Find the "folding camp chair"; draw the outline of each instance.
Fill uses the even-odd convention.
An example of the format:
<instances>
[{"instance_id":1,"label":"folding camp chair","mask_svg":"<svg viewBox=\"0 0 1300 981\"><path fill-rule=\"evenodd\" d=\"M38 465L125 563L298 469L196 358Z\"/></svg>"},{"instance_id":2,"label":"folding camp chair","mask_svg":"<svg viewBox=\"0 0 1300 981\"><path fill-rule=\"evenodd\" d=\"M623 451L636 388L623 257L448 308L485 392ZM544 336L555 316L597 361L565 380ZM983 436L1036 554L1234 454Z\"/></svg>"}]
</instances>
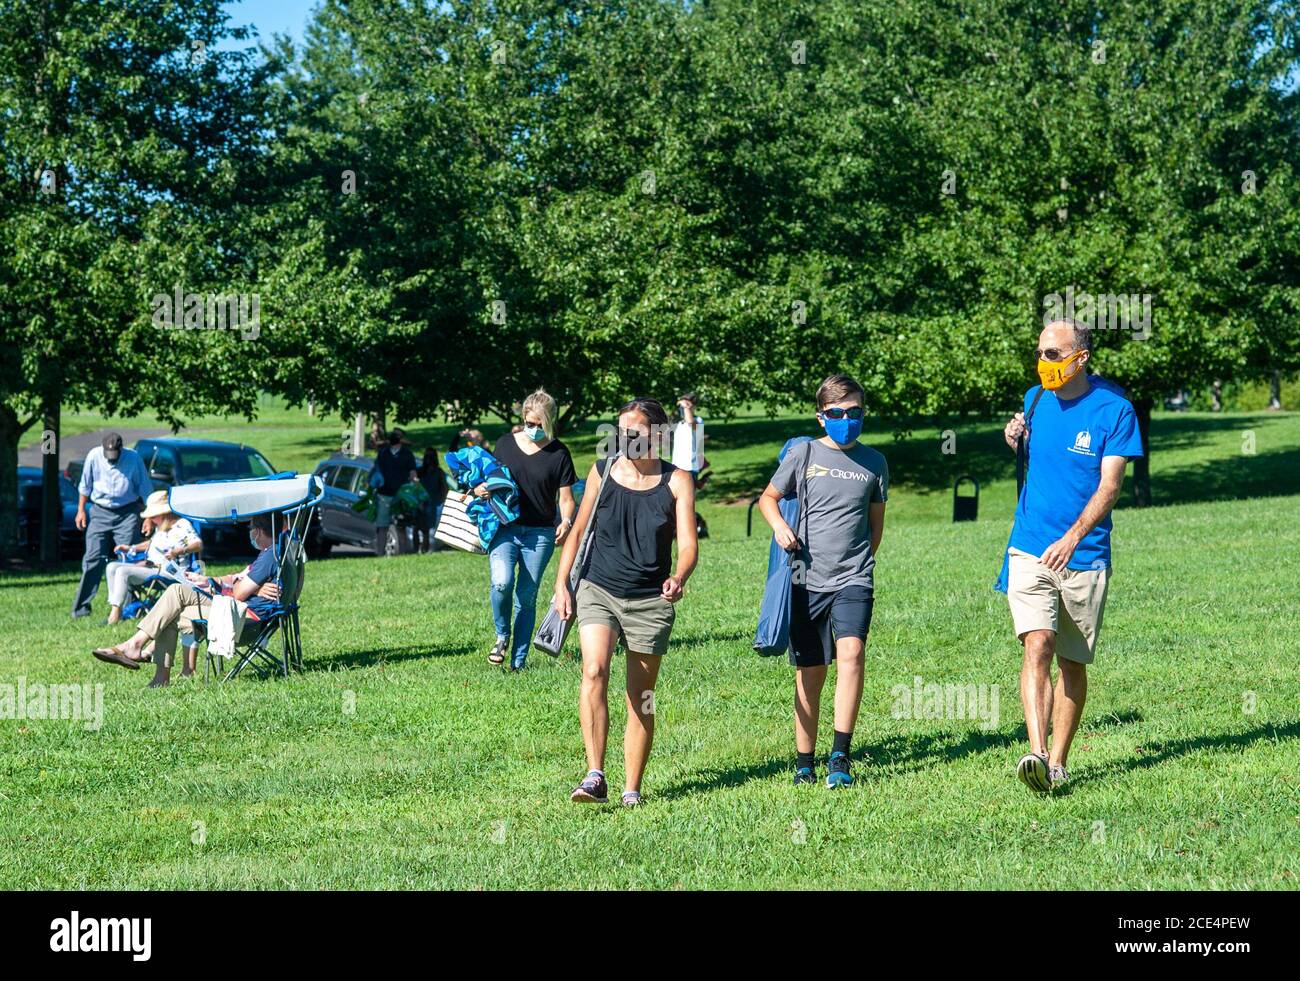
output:
<instances>
[{"instance_id":1,"label":"folding camp chair","mask_svg":"<svg viewBox=\"0 0 1300 981\"><path fill-rule=\"evenodd\" d=\"M234 679L247 667L251 667L262 679L277 674L287 677L291 670L304 670L298 616L298 602L305 576L305 551L300 537L286 531L277 538L277 574L275 580L281 591L281 598L274 609L257 620L245 619L231 658L231 667L219 669L209 644L205 651L204 677L220 674L223 681ZM194 620L196 631L202 631L201 639L206 640L206 620ZM279 654L272 653L277 631L279 635Z\"/></svg>"},{"instance_id":2,"label":"folding camp chair","mask_svg":"<svg viewBox=\"0 0 1300 981\"><path fill-rule=\"evenodd\" d=\"M155 574L131 587L128 595L132 597L122 609L123 619L141 619L150 611L166 589L177 580L160 574ZM198 553L189 553L184 571L199 573L203 573L203 565Z\"/></svg>"},{"instance_id":3,"label":"folding camp chair","mask_svg":"<svg viewBox=\"0 0 1300 981\"><path fill-rule=\"evenodd\" d=\"M271 514L275 568L274 582L280 587L280 598L274 608L257 620L245 619L229 668L218 672L210 647L205 654L205 680L210 673L219 674L224 682L238 676L249 665L263 678L302 669L303 659L297 606L305 576L305 536L317 504L323 496L323 484L313 475L280 474L273 477L183 485L171 489L168 503L174 513L208 522L238 522L262 514ZM195 620L196 636L206 640L207 621ZM279 654L273 653L275 633L279 631Z\"/></svg>"}]
</instances>

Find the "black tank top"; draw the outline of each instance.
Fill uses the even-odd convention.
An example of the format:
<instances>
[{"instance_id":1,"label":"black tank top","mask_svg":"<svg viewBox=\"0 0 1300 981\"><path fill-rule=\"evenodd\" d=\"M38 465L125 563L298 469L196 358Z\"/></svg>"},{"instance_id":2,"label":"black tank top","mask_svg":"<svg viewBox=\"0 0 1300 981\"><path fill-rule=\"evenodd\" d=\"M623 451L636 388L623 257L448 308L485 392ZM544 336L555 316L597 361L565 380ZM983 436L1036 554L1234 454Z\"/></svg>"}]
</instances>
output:
<instances>
[{"instance_id":1,"label":"black tank top","mask_svg":"<svg viewBox=\"0 0 1300 981\"><path fill-rule=\"evenodd\" d=\"M596 526L584 577L619 598L633 598L657 595L671 572L671 549L676 530L675 499L669 485L674 466L660 460L663 470L659 482L650 489L639 491L627 488L608 475L609 459L596 463L602 482L596 513Z\"/></svg>"}]
</instances>

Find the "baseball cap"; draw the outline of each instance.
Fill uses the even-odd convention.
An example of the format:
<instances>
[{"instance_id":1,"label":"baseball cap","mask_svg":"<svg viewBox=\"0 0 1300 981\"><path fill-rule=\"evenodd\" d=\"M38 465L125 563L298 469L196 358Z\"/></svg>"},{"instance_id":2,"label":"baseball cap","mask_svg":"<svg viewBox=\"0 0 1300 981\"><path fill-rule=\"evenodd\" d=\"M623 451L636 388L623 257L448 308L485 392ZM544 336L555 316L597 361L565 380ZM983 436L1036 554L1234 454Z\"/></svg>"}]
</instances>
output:
<instances>
[{"instance_id":1,"label":"baseball cap","mask_svg":"<svg viewBox=\"0 0 1300 981\"><path fill-rule=\"evenodd\" d=\"M107 433L103 439L102 446L105 459L110 462L116 462L118 459L122 450L123 442L121 435L117 433Z\"/></svg>"}]
</instances>

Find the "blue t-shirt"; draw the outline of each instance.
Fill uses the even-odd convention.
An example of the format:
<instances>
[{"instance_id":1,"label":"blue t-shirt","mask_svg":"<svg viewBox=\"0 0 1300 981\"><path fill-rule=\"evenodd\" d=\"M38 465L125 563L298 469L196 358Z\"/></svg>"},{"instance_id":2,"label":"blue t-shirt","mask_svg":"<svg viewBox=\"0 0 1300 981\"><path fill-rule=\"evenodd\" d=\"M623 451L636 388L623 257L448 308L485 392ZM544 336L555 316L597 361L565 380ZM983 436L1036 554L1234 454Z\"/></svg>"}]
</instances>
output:
<instances>
[{"instance_id":1,"label":"blue t-shirt","mask_svg":"<svg viewBox=\"0 0 1300 981\"><path fill-rule=\"evenodd\" d=\"M275 578L275 563L274 548L268 547L261 551L254 561L248 568L246 577L259 586ZM254 594L247 602L247 607L260 619L265 619L277 608L275 602Z\"/></svg>"},{"instance_id":2,"label":"blue t-shirt","mask_svg":"<svg viewBox=\"0 0 1300 981\"><path fill-rule=\"evenodd\" d=\"M1009 546L1039 557L1073 525L1100 484L1101 463L1104 456L1142 457L1143 453L1136 414L1120 387L1098 376L1090 376L1091 387L1084 395L1072 400L1061 400L1053 392L1044 392L1029 422L1029 460L1027 478L1019 501ZM1111 515L1107 514L1080 542L1067 566L1072 569L1085 570L1110 566ZM1024 402L1026 416L1040 385L1027 391Z\"/></svg>"}]
</instances>

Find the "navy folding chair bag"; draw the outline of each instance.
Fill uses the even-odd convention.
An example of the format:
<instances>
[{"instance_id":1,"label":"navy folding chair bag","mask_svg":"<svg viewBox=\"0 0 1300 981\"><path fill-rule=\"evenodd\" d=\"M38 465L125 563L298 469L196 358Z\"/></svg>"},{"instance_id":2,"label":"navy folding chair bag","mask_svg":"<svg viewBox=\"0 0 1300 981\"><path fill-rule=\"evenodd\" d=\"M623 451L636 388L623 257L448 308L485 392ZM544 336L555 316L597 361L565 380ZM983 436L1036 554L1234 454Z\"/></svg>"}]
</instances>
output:
<instances>
[{"instance_id":1,"label":"navy folding chair bag","mask_svg":"<svg viewBox=\"0 0 1300 981\"><path fill-rule=\"evenodd\" d=\"M792 555L780 547L773 536L770 546L766 581L753 648L760 656L779 656L788 653L790 639L792 576ZM800 509L799 496L795 494L782 499L778 506L783 518L791 528L797 528ZM777 458L781 462L795 446L811 442L812 437L802 436L788 440ZM802 473L797 487L802 488L806 482ZM804 457L804 470L807 465L807 456ZM804 451L810 457L810 447Z\"/></svg>"}]
</instances>

